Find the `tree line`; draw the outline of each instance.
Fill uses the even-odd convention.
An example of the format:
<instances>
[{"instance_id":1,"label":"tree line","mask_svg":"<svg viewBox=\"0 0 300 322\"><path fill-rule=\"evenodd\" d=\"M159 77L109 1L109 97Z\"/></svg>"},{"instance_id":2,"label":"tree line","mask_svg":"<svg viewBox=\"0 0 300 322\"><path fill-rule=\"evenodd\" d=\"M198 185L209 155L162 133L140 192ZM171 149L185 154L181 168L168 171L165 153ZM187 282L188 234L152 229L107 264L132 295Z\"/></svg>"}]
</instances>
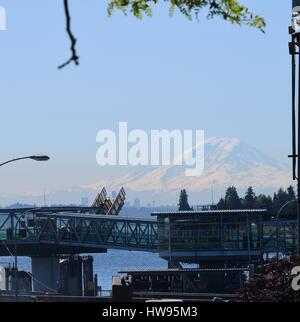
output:
<instances>
[{"instance_id":1,"label":"tree line","mask_svg":"<svg viewBox=\"0 0 300 322\"><path fill-rule=\"evenodd\" d=\"M251 209L266 209L267 211L266 217L269 219L273 217L276 217L279 212L281 217L295 218L297 213L297 205L295 201L296 199L296 194L293 186L289 186L286 190L281 188L271 196L272 195L260 194L256 194L253 187L249 187L246 191L244 196L240 197L235 186L231 186L227 188L224 198L223 196L216 205L217 210ZM180 197L178 206L178 210L182 211L183 210L187 211L189 210L193 210L193 208L189 206L188 199L188 195L185 189L183 189L180 194Z\"/></svg>"}]
</instances>

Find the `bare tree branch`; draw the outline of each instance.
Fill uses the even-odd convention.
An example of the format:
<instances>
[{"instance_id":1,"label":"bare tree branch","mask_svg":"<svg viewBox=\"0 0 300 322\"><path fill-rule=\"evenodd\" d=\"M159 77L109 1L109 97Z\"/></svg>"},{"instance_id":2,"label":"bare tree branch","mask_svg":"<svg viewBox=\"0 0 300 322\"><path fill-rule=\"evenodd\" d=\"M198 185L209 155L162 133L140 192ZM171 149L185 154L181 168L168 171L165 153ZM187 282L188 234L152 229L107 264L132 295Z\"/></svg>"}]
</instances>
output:
<instances>
[{"instance_id":1,"label":"bare tree branch","mask_svg":"<svg viewBox=\"0 0 300 322\"><path fill-rule=\"evenodd\" d=\"M65 62L57 68L61 69L73 62L76 64L74 65L79 65L79 56L77 55L76 46L77 40L74 36L71 29L71 18L69 8L69 4L68 0L64 0L64 5L66 21L66 30L69 37L70 38L71 46L70 51L71 49L71 55L70 59Z\"/></svg>"},{"instance_id":2,"label":"bare tree branch","mask_svg":"<svg viewBox=\"0 0 300 322\"><path fill-rule=\"evenodd\" d=\"M216 16L219 16L235 25L246 25L257 28L263 32L265 32L266 23L263 17L255 15L246 7L240 4L238 0L163 0L171 4L170 11L171 16L175 8L178 8L183 15L190 19L194 16L197 18L199 13L203 8L208 7L208 18L212 18ZM127 9L131 11L135 17L142 18L143 14L152 15L152 11L151 4L157 4L159 0L109 0L108 11L109 16L112 16L113 9L117 9L122 10L126 15ZM75 65L79 65L79 56L77 55L76 46L77 40L74 36L71 29L71 17L69 9L69 0L63 0L64 2L65 15L66 19L66 31L71 43L71 58L57 68L61 69L73 62Z\"/></svg>"}]
</instances>

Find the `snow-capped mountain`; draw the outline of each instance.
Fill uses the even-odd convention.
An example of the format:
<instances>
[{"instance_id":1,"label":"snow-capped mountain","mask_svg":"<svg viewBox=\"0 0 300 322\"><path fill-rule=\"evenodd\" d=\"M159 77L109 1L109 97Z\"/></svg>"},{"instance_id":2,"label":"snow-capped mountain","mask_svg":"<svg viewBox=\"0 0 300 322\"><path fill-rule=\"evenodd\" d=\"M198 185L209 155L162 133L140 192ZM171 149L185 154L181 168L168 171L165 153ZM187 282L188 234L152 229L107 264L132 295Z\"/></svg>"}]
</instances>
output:
<instances>
[{"instance_id":1,"label":"snow-capped mountain","mask_svg":"<svg viewBox=\"0 0 300 322\"><path fill-rule=\"evenodd\" d=\"M133 191L138 192L145 191L157 193L177 191L182 188L186 188L191 192L199 192L210 189L212 185L217 189L224 189L230 185L234 185L238 188L245 188L249 186L257 187L260 189L277 189L282 186L286 187L291 184L291 173L288 167L265 155L256 149L246 144L235 138L221 138L213 137L205 140L204 148L205 152L205 162L203 175L199 177L188 177L185 172L186 166L175 166L145 167L133 168L125 175L109 181L105 180L101 180L95 183L84 186L84 188L91 189L98 189L102 186L108 187L108 189L117 190L122 186Z\"/></svg>"},{"instance_id":2,"label":"snow-capped mountain","mask_svg":"<svg viewBox=\"0 0 300 322\"><path fill-rule=\"evenodd\" d=\"M190 204L203 204L212 200L212 186L214 193L214 201L223 196L227 187L233 185L237 187L241 197L247 188L252 185L256 193L273 193L281 187L286 188L293 183L291 179L291 168L265 155L256 149L235 138L220 138L214 137L205 139L204 149L205 155L204 174L199 177L186 177L186 166L137 167L127 167L125 175L112 177L78 187L73 187L68 190L51 191L47 195L47 203L52 204L60 203L65 204L73 203L79 204L82 196L88 197L90 204L102 187L106 187L108 192L117 191L123 186L127 194L127 201L133 202L138 197L144 206L149 202L152 206L154 199L157 205L169 205L177 203L180 190L184 188L188 190ZM44 204L44 195L27 196L23 195L0 196L0 206L16 202Z\"/></svg>"}]
</instances>

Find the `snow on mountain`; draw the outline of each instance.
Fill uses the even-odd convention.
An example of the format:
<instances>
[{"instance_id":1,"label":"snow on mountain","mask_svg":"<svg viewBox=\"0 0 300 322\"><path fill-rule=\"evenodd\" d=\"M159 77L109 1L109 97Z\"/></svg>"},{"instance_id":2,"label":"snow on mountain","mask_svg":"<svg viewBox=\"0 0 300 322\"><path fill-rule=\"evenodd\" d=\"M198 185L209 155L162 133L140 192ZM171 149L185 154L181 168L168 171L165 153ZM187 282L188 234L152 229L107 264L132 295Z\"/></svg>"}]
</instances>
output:
<instances>
[{"instance_id":1,"label":"snow on mountain","mask_svg":"<svg viewBox=\"0 0 300 322\"><path fill-rule=\"evenodd\" d=\"M81 188L96 190L100 187L105 186L112 190L117 190L122 186L133 191L139 192L143 191L156 193L163 192L172 192L177 191L182 188L186 188L191 192L199 192L210 189L212 185L217 189L223 190L230 185L234 185L238 188L245 188L249 186L253 186L262 189L277 189L282 186L286 187L291 184L291 173L289 168L285 165L265 155L258 150L246 144L235 138L223 138L213 137L205 139L205 166L203 175L199 177L187 177L185 173L186 165L180 166L138 167L131 167L127 174L118 178L110 180L101 180L96 183L87 185Z\"/></svg>"},{"instance_id":2,"label":"snow on mountain","mask_svg":"<svg viewBox=\"0 0 300 322\"><path fill-rule=\"evenodd\" d=\"M205 162L203 175L199 177L187 177L185 172L186 166L138 167L129 167L125 175L108 179L102 179L97 182L78 187L74 187L67 190L58 190L49 192L46 196L46 204L79 204L83 196L88 197L90 204L103 186L107 188L108 192L117 191L124 185L127 195L127 201L132 203L136 197L140 199L143 205L156 203L156 205L167 205L176 204L180 189L186 188L189 195L189 201L193 204L212 202L212 185L214 192L214 201L224 195L225 189L232 184L237 187L241 195L245 192L246 188L251 185L257 193L273 193L280 187L285 188L292 184L290 167L275 160L235 138L220 138L214 137L205 139ZM27 194L25 195L0 195L0 202L2 206L17 202L44 205L44 194Z\"/></svg>"}]
</instances>

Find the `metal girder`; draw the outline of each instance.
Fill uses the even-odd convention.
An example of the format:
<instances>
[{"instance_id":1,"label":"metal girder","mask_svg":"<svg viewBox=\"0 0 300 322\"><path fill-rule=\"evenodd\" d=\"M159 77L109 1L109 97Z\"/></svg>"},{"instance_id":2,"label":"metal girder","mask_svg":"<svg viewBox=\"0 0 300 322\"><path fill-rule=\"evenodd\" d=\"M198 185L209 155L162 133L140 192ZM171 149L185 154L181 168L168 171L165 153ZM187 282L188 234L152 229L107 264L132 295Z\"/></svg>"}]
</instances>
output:
<instances>
[{"instance_id":1,"label":"metal girder","mask_svg":"<svg viewBox=\"0 0 300 322\"><path fill-rule=\"evenodd\" d=\"M242 242L232 242L232 247L220 242L220 230L205 228L206 224L190 227L191 234L184 235L188 228L184 223L172 227L170 236L168 233L169 225L150 220L126 218L115 216L103 216L92 213L66 212L61 213L51 212L49 207L48 212L35 210L17 211L0 209L0 238L2 242L11 245L15 243L25 248L34 245L46 247L46 245L54 245L58 251L64 247L74 247L81 251L85 249L106 249L110 248L159 252L168 244L168 239L171 238L172 248L177 252L192 251L199 252L207 250L207 243L216 244L215 250L212 245L209 250L223 251L227 250L239 252L244 247ZM292 251L297 238L297 225L295 220L283 220L278 222L279 250L286 253ZM276 241L277 232L275 221L264 222L258 227L258 231L262 231L261 243L257 244L255 251L265 252L275 251L277 246ZM225 225L224 232L226 238L226 229L231 229L230 223ZM176 243L181 243L177 249ZM215 237L217 242L212 243ZM192 244L193 248L189 248Z\"/></svg>"},{"instance_id":2,"label":"metal girder","mask_svg":"<svg viewBox=\"0 0 300 322\"><path fill-rule=\"evenodd\" d=\"M38 236L38 240L44 242L48 241L60 243L73 243L85 245L86 244L95 244L96 246L109 248L113 246L124 249L139 248L146 250L158 248L157 229L157 223L153 221L144 221L140 222L136 220L131 220L119 218L116 220L111 220L108 216L104 218L99 216L91 218L87 216L84 218L74 216L52 215L42 215L36 214L36 221L40 223Z\"/></svg>"},{"instance_id":3,"label":"metal girder","mask_svg":"<svg viewBox=\"0 0 300 322\"><path fill-rule=\"evenodd\" d=\"M287 254L292 251L296 249L297 231L297 220L283 220L278 222L278 228L275 222L271 222L265 223L263 227L265 230L263 236L263 241L262 250L270 252L277 250L277 227L278 229L278 250L282 252Z\"/></svg>"}]
</instances>

